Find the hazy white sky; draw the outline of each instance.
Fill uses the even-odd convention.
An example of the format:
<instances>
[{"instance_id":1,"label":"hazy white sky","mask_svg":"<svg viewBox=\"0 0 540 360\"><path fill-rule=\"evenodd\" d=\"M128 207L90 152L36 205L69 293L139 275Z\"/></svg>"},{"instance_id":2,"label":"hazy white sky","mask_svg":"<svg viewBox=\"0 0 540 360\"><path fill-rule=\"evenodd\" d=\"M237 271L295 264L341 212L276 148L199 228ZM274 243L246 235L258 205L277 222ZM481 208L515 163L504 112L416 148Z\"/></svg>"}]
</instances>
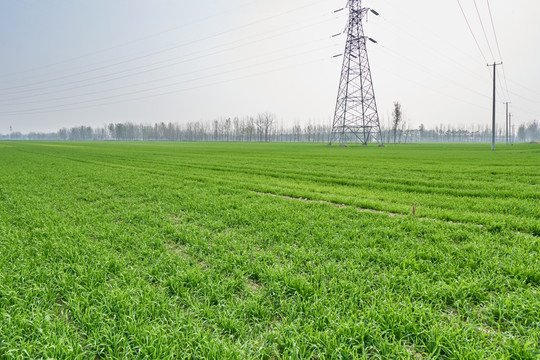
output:
<instances>
[{"instance_id":1,"label":"hazy white sky","mask_svg":"<svg viewBox=\"0 0 540 360\"><path fill-rule=\"evenodd\" d=\"M345 5L346 0L230 0L226 1L208 0L189 1L179 0L0 0L0 133L8 133L11 125L14 131L55 131L61 128L81 125L100 126L110 122L134 122L138 123L202 121L271 111L286 125L311 121L332 123L342 59L331 57L343 52L345 36L330 37L344 29L348 12L332 13ZM370 16L364 27L365 33L379 42L368 46L376 97L382 121L386 124L394 101L399 101L412 128L422 123L430 127L442 124L458 125L477 124L487 127L491 122L492 79L485 62L504 61L498 72L497 122L504 123L504 101L510 101L515 124L540 119L540 20L540 0L489 1L498 42L497 46L486 0L364 0L363 5L377 10L381 16ZM460 9L460 2L481 49L477 46Z\"/></svg>"}]
</instances>

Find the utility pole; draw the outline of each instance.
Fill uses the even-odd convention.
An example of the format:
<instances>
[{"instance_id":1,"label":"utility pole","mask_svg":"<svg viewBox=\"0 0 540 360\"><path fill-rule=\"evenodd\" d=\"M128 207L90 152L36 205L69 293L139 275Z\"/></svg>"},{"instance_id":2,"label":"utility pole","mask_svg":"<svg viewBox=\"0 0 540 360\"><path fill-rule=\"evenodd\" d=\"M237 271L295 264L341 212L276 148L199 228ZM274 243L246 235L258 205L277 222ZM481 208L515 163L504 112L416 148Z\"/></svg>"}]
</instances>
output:
<instances>
[{"instance_id":1,"label":"utility pole","mask_svg":"<svg viewBox=\"0 0 540 360\"><path fill-rule=\"evenodd\" d=\"M368 12L378 15L376 11L362 7L361 0L348 0L349 14L347 29L347 35L339 87L329 144L330 146L335 141L339 141L341 146L345 146L346 141L361 141L363 145L367 145L372 139L376 140L380 146L384 146L378 113L375 98L366 44L367 40L376 43L376 41L364 35L362 23Z\"/></svg>"},{"instance_id":2,"label":"utility pole","mask_svg":"<svg viewBox=\"0 0 540 360\"><path fill-rule=\"evenodd\" d=\"M498 63L494 63L490 65L491 64L486 65L489 67L493 66L493 101L492 122L492 146L491 150L495 150L495 141L496 131L495 127L496 125L495 121L496 113L495 115L496 109L496 66L501 65L502 65L502 62Z\"/></svg>"},{"instance_id":3,"label":"utility pole","mask_svg":"<svg viewBox=\"0 0 540 360\"><path fill-rule=\"evenodd\" d=\"M505 102L506 108L506 143L507 147L509 144L509 115L508 108L509 102Z\"/></svg>"}]
</instances>

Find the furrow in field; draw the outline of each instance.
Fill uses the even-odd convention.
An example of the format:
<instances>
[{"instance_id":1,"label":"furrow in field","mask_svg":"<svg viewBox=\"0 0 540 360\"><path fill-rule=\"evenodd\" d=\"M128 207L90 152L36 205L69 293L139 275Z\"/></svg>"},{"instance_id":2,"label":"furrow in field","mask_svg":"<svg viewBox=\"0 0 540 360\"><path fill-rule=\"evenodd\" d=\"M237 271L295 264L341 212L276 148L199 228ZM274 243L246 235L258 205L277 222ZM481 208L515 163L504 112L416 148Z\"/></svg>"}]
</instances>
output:
<instances>
[{"instance_id":1,"label":"furrow in field","mask_svg":"<svg viewBox=\"0 0 540 360\"><path fill-rule=\"evenodd\" d=\"M538 219L534 216L535 210L540 212L540 207L532 200L529 208L524 207L525 203L521 202L519 208L512 203L518 199L486 199L490 206L483 204L476 199L470 199L466 197L459 198L459 202L452 195L423 197L413 192L406 192L398 190L386 190L376 189L377 184L370 182L364 184L373 184L375 188L354 187L352 191L350 186L331 186L326 188L314 182L309 183L314 177L290 176L281 176L275 172L253 172L246 170L240 172L221 167L207 166L183 162L179 165L169 166L146 167L141 165L157 165L142 161L129 166L130 162L120 164L107 161L84 160L75 158L67 158L73 161L91 163L100 166L128 169L138 172L142 171L149 174L170 176L180 178L192 179L207 183L218 183L250 190L261 190L266 187L279 190L280 194L346 204L350 206L357 206L374 210L405 214L409 213L412 206L416 204L419 216L430 218L437 218L448 221L487 225L493 221L493 214L500 214L496 222L512 229L529 232L535 235L534 224ZM523 216L518 216L508 213L508 209L512 209L528 215L534 214L531 218L532 225L523 222ZM298 181L315 186L318 190L305 191L305 186L300 187ZM188 169L195 169L199 173L186 171ZM213 172L218 176L209 176L209 172ZM489 214L490 218L486 221L483 217ZM459 213L454 212L459 209ZM246 176L255 176L250 178Z\"/></svg>"},{"instance_id":2,"label":"furrow in field","mask_svg":"<svg viewBox=\"0 0 540 360\"><path fill-rule=\"evenodd\" d=\"M317 183L325 183L329 185L333 185L414 192L414 193L437 194L460 197L481 198L506 198L511 197L515 198L540 199L540 192L533 186L528 192L524 183L519 192L516 192L514 183L504 185L499 181L494 185L492 179L486 179L485 182L492 183L488 191L485 184L478 179L472 181L456 181L456 179L448 180L448 178L452 178L455 172L439 173L440 179L424 180L398 177L394 175L384 176L373 174L365 174L351 175L347 173L340 173L333 176L328 176L328 172L318 172L303 170L301 166L293 168L288 168L278 163L271 165L257 166L251 163L241 166L230 164L220 165L182 160L177 165L166 161L137 159L137 164L147 163L157 167L166 168L177 170L187 167L226 173L255 175ZM268 170L269 166L280 170Z\"/></svg>"},{"instance_id":3,"label":"furrow in field","mask_svg":"<svg viewBox=\"0 0 540 360\"><path fill-rule=\"evenodd\" d=\"M244 175L253 175L259 177L283 180L288 179L292 181L300 181L317 185L325 182L330 186L343 186L345 192L350 192L359 189L368 189L371 191L378 191L383 190L387 192L412 194L417 197L423 194L435 196L439 194L451 199L458 197L464 199L470 199L472 205L478 204L477 198L482 197L491 202L494 198L500 198L501 200L516 199L515 193L496 191L498 190L490 191L484 190L484 194L476 193L471 195L465 192L461 193L453 193L444 188L438 189L434 192L430 190L411 187L403 185L401 187L385 184L381 185L382 181L366 180L351 182L344 182L340 180L332 179L328 179L311 175L307 176L296 173L285 175L281 172L253 171L249 168L238 168L230 169L226 167L206 166L195 163L187 163L183 162L175 167L160 167L159 171L170 171L174 173L182 172L186 167L195 168L205 171L214 171L218 173L229 173L240 178ZM501 210L507 212L509 208L516 208L513 210L521 210L512 204L508 204ZM533 200L538 195L532 194L526 194L528 200ZM447 204L442 200L439 205L443 207ZM521 209L530 213L531 209ZM139 162L136 167L141 167ZM151 165L157 165L154 161Z\"/></svg>"},{"instance_id":4,"label":"furrow in field","mask_svg":"<svg viewBox=\"0 0 540 360\"><path fill-rule=\"evenodd\" d=\"M481 229L486 229L485 225L468 222L463 222L439 219L440 218L435 218L416 216L414 212L417 210L411 208L411 212L409 214L392 212L381 210L376 210L372 208L353 207L360 212L367 212L386 215L392 217L408 217L412 216L421 221L433 221L446 223L448 224L465 226L470 225L475 226ZM267 192L251 191L252 193L285 199L288 200L298 201L302 202L326 204L340 208L348 207L352 207L354 206L338 203L328 201L282 195L275 193ZM517 234L527 236L540 237L539 235L532 234L518 231L513 232Z\"/></svg>"}]
</instances>

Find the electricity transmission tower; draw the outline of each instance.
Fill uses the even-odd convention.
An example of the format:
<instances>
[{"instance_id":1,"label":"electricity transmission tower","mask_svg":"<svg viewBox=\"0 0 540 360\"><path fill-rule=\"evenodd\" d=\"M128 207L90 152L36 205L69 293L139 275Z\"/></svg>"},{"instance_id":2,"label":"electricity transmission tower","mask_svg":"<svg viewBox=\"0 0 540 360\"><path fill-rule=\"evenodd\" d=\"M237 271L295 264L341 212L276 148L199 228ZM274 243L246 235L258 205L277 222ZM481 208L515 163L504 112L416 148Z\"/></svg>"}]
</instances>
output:
<instances>
[{"instance_id":1,"label":"electricity transmission tower","mask_svg":"<svg viewBox=\"0 0 540 360\"><path fill-rule=\"evenodd\" d=\"M366 146L372 139L378 142L380 146L384 146L377 109L367 51L366 44L367 40L376 41L364 35L362 21L368 12L378 15L375 11L361 6L361 0L348 0L349 14L347 29L347 36L340 81L329 145L339 140L341 146L345 146L345 142L360 141Z\"/></svg>"}]
</instances>

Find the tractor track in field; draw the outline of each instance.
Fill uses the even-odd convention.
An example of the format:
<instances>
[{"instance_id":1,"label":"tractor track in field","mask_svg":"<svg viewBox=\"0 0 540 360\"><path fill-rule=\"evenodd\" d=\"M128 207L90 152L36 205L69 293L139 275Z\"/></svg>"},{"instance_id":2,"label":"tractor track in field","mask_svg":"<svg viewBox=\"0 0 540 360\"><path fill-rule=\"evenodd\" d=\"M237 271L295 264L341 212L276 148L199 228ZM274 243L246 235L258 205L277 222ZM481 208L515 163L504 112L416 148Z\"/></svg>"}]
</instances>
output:
<instances>
[{"instance_id":1,"label":"tractor track in field","mask_svg":"<svg viewBox=\"0 0 540 360\"><path fill-rule=\"evenodd\" d=\"M326 204L333 206L342 208L347 207L353 207L362 212L367 212L401 218L413 215L417 220L426 221L439 222L456 225L460 225L464 226L468 225L476 227L480 229L490 231L487 226L472 222L463 222L450 220L446 220L441 218L421 217L412 214L398 213L389 211L358 207L350 205L323 200L289 196L270 192L263 192L247 189L249 192L261 195L267 195L275 197L280 197L284 199L307 202ZM91 160L84 160L68 157L64 158L78 162L110 167L111 168L119 168L145 172L151 174L159 173L165 176L169 176L174 173L167 169L161 171L145 167L111 163L107 162ZM540 236L534 233L526 232L515 230L508 230L514 234L530 236L534 238L539 238ZM185 176L185 179L200 182L208 182L208 179L195 175ZM214 170L216 169L198 166L192 164L185 164L185 166L193 168ZM224 178L221 180L229 183L234 183L230 178Z\"/></svg>"},{"instance_id":2,"label":"tractor track in field","mask_svg":"<svg viewBox=\"0 0 540 360\"><path fill-rule=\"evenodd\" d=\"M402 218L412 216L419 220L424 221L441 222L454 225L473 226L483 230L488 230L486 226L484 225L473 223L459 222L448 220L425 217L417 217L412 214L406 214L387 211L357 207L350 205L323 200L303 198L301 197L295 197L273 193L268 192L250 191L252 193L260 195L265 195L278 198L309 203L316 203L325 204L340 208L344 208L349 207L354 208L360 212L366 212L385 215L392 217L397 217ZM539 238L537 235L530 233L511 230L511 233Z\"/></svg>"}]
</instances>

